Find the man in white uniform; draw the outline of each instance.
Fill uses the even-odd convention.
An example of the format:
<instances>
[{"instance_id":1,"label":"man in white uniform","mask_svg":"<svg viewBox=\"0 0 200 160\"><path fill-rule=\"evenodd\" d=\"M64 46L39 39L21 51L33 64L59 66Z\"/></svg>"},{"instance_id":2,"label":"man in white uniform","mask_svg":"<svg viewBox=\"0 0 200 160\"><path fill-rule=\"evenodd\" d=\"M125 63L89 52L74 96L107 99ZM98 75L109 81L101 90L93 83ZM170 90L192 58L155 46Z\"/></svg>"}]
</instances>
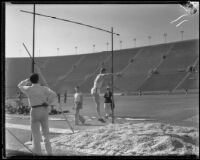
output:
<instances>
[{"instance_id":1,"label":"man in white uniform","mask_svg":"<svg viewBox=\"0 0 200 160\"><path fill-rule=\"evenodd\" d=\"M104 123L105 123L105 121L102 117L100 111L100 90L102 86L103 82L104 81L106 77L111 76L112 76L112 73L106 73L106 69L104 68L102 68L100 72L100 75L99 73L94 81L94 84L92 89L91 90L91 94L93 97L96 104L97 113L98 117L98 120Z\"/></svg>"},{"instance_id":2,"label":"man in white uniform","mask_svg":"<svg viewBox=\"0 0 200 160\"><path fill-rule=\"evenodd\" d=\"M44 86L42 86L38 83L39 79L39 75L35 73L34 73L29 77L31 78L21 81L18 85L18 87L22 92L26 94L28 98L29 106L31 106L30 117L31 124L31 128L33 139L33 153L37 154L38 155L42 155L42 153L40 141L41 140L40 125L41 125L46 151L48 155L52 155L52 150L49 138L49 134L48 115L48 104L53 102L56 101L57 97L56 93L49 88ZM28 86L29 83L32 83L32 86Z\"/></svg>"},{"instance_id":3,"label":"man in white uniform","mask_svg":"<svg viewBox=\"0 0 200 160\"><path fill-rule=\"evenodd\" d=\"M74 105L76 110L75 117L75 124L78 125L79 125L79 121L83 122L81 123L84 124L85 122L85 120L83 116L81 114L80 116L80 111L83 107L83 95L80 90L80 88L81 87L77 86L75 88L76 93L75 91L74 98Z\"/></svg>"}]
</instances>

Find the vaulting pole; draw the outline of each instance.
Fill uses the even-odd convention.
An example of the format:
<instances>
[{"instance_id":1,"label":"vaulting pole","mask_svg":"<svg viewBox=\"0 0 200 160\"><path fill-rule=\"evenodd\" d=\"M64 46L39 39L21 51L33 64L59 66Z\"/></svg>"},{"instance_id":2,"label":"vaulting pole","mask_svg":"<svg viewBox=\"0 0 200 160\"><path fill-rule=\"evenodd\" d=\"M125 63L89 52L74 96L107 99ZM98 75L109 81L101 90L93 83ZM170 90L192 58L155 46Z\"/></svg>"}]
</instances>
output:
<instances>
[{"instance_id":1,"label":"vaulting pole","mask_svg":"<svg viewBox=\"0 0 200 160\"><path fill-rule=\"evenodd\" d=\"M14 137L15 137L16 140L21 144L29 151L31 151L29 152L33 154L34 155L38 155L34 153L33 153L31 149L30 149L25 145L24 144L21 140L17 137L7 128L5 129Z\"/></svg>"}]
</instances>

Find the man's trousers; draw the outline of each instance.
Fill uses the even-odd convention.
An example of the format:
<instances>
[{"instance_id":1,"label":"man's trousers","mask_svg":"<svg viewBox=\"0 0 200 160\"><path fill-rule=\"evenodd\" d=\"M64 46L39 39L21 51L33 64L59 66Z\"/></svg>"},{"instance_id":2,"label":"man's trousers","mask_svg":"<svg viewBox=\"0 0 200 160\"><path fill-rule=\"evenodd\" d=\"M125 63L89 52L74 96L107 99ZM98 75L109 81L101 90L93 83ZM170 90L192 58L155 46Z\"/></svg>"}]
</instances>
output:
<instances>
[{"instance_id":1,"label":"man's trousers","mask_svg":"<svg viewBox=\"0 0 200 160\"><path fill-rule=\"evenodd\" d=\"M49 138L49 133L48 116L48 107L38 107L36 108L31 108L30 117L31 115L31 127L33 139L33 152L36 154L40 155L42 154L41 143L40 145L41 140L41 136L40 127L41 125L42 131L42 132L44 139L43 139L45 146L46 151L48 155L50 155L52 154L52 150L51 145Z\"/></svg>"}]
</instances>

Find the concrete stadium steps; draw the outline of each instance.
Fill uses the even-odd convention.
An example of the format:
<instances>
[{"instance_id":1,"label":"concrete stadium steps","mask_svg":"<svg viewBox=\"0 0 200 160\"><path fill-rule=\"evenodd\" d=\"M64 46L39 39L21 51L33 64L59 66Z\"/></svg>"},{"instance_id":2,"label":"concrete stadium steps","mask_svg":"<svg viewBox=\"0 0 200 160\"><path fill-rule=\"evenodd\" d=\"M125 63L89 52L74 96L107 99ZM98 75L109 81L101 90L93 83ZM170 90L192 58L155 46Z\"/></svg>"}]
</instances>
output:
<instances>
[{"instance_id":1,"label":"concrete stadium steps","mask_svg":"<svg viewBox=\"0 0 200 160\"><path fill-rule=\"evenodd\" d=\"M20 81L26 78L30 75L31 71L31 62L30 58L8 58L10 59L6 59L5 63L6 67L5 80L6 78L6 86L13 86L15 84L17 85Z\"/></svg>"},{"instance_id":2,"label":"concrete stadium steps","mask_svg":"<svg viewBox=\"0 0 200 160\"><path fill-rule=\"evenodd\" d=\"M180 87L184 88L185 84L194 88L196 82L191 80L193 78L186 77L189 79L183 79L186 73L185 70L188 66L194 63L199 54L198 46L199 40L195 39L196 40L190 40L156 45L144 47L139 47L130 49L126 49L114 51L114 73L122 73L121 77L116 77L114 85L122 91L138 91L138 89L143 88L147 90L151 89L157 91L163 90L172 90L175 84L178 88ZM90 54L49 57L37 57L35 60L37 64L41 67L41 70L50 87L56 91L70 90L70 92L74 92L74 88L76 85L80 85L84 93L89 93L92 87L94 79L99 72L100 67L104 66L110 73L111 69L111 51L107 52L102 52ZM5 79L6 85L6 95L16 95L18 83L29 76L31 72L31 58L6 58L6 75ZM159 74L154 74L149 76L149 71L156 68ZM52 87L57 80L58 85L52 88ZM177 85L181 80L182 77L183 84ZM167 55L166 59L163 59L163 55ZM130 60L134 57L133 61ZM153 85L150 85L152 81Z\"/></svg>"},{"instance_id":3,"label":"concrete stadium steps","mask_svg":"<svg viewBox=\"0 0 200 160\"><path fill-rule=\"evenodd\" d=\"M5 83L6 93L6 97L8 97L16 95L19 90L17 87L18 83L25 79L26 78L30 76L31 70L31 62L30 58L10 58L5 60L5 68L6 66L5 75Z\"/></svg>"},{"instance_id":4,"label":"concrete stadium steps","mask_svg":"<svg viewBox=\"0 0 200 160\"><path fill-rule=\"evenodd\" d=\"M94 78L92 79L87 80L87 82L85 82L82 86L81 84L81 89L83 92L84 93L90 93L90 91L93 86Z\"/></svg>"},{"instance_id":5,"label":"concrete stadium steps","mask_svg":"<svg viewBox=\"0 0 200 160\"><path fill-rule=\"evenodd\" d=\"M195 72L197 73L191 73L189 77L177 88L178 90L183 89L195 89L199 88L199 72Z\"/></svg>"},{"instance_id":6,"label":"concrete stadium steps","mask_svg":"<svg viewBox=\"0 0 200 160\"><path fill-rule=\"evenodd\" d=\"M162 55L166 52L169 46L170 45L157 45L159 46L155 46L145 47L144 49L135 59L133 63L129 65L129 66L123 73L122 77L120 78L116 78L115 81L115 86L124 90L131 91L136 91L146 78L147 77L149 73L148 73L150 69L154 68L159 64L162 59Z\"/></svg>"},{"instance_id":7,"label":"concrete stadium steps","mask_svg":"<svg viewBox=\"0 0 200 160\"><path fill-rule=\"evenodd\" d=\"M79 84L83 81L78 79L77 80L69 81L65 81L59 84L55 90L59 93L64 94L64 93L67 89L67 93L72 94L76 93L75 92L74 88L76 87L74 86L81 85Z\"/></svg>"},{"instance_id":8,"label":"concrete stadium steps","mask_svg":"<svg viewBox=\"0 0 200 160\"><path fill-rule=\"evenodd\" d=\"M185 77L181 80L173 90L173 91L179 88L189 77L189 75L190 77L192 73L197 72L198 72L198 69L195 67L197 67L199 62L199 58L197 58L193 64L189 66L188 65L187 72L187 73ZM195 68L194 69L191 73L191 70L189 69L191 66Z\"/></svg>"},{"instance_id":9,"label":"concrete stadium steps","mask_svg":"<svg viewBox=\"0 0 200 160\"><path fill-rule=\"evenodd\" d=\"M6 100L8 98L15 98L17 96L17 92L19 92L19 88L18 90L17 86L5 86L5 91L6 89L5 96Z\"/></svg>"},{"instance_id":10,"label":"concrete stadium steps","mask_svg":"<svg viewBox=\"0 0 200 160\"><path fill-rule=\"evenodd\" d=\"M114 65L113 63L114 68L114 72L116 73L124 69L128 64L133 57L138 53L141 48L136 48L138 49L127 49L114 51ZM90 93L90 91L93 85L94 80L96 76L99 72L99 70L98 70L94 72L91 77L86 80L81 86L82 90L84 90L85 93ZM111 63L112 65L111 56L111 52L109 52L109 54L107 58L104 62L102 66L106 68L107 70L107 72L111 72ZM106 91L104 90L106 89L102 89L102 92ZM119 89L115 90L119 92Z\"/></svg>"},{"instance_id":11,"label":"concrete stadium steps","mask_svg":"<svg viewBox=\"0 0 200 160\"><path fill-rule=\"evenodd\" d=\"M182 70L185 70L187 67L188 66L193 64L196 59L198 55L198 51L197 48L198 46L197 41L193 40L190 41L182 42L175 43L173 47L169 53L166 58L161 65L157 68L158 72L162 72L160 73L167 72Z\"/></svg>"},{"instance_id":12,"label":"concrete stadium steps","mask_svg":"<svg viewBox=\"0 0 200 160\"><path fill-rule=\"evenodd\" d=\"M136 91L135 90L137 89L138 85L141 81L140 78L142 77L144 78L145 76L143 75L141 76L125 76L122 78L117 79L114 83L115 85L116 86L122 90L126 92ZM137 83L136 81L137 78Z\"/></svg>"},{"instance_id":13,"label":"concrete stadium steps","mask_svg":"<svg viewBox=\"0 0 200 160\"><path fill-rule=\"evenodd\" d=\"M174 45L173 49L176 50L180 50L184 48L187 49L192 49L197 50L198 49L199 41L198 39L191 39L193 40L188 40L176 42L174 42Z\"/></svg>"},{"instance_id":14,"label":"concrete stadium steps","mask_svg":"<svg viewBox=\"0 0 200 160\"><path fill-rule=\"evenodd\" d=\"M59 76L63 76L63 74L65 74L71 69L73 64L81 58L81 56L62 56L58 57L36 57L35 60L36 64L41 68L41 71L49 85L55 83L57 78L59 78ZM5 92L9 94L13 92L20 91L17 89L17 85L20 81L30 76L32 63L30 58L6 58L6 88L8 88ZM35 67L35 72L37 72L36 68ZM14 85L16 88L13 89Z\"/></svg>"},{"instance_id":15,"label":"concrete stadium steps","mask_svg":"<svg viewBox=\"0 0 200 160\"><path fill-rule=\"evenodd\" d=\"M73 65L77 63L83 56L83 55L80 56L76 55L74 56L66 56L52 57L48 57L49 60L45 70L43 73L46 78L48 82L52 82L53 80L55 83L57 79L58 81L60 77L60 79L68 73L73 67Z\"/></svg>"},{"instance_id":16,"label":"concrete stadium steps","mask_svg":"<svg viewBox=\"0 0 200 160\"><path fill-rule=\"evenodd\" d=\"M113 52L114 56L113 57L113 62L114 72L116 73L124 69L135 55L139 52L140 49L141 51L141 48L131 48L133 49L129 49L117 50ZM104 67L109 71L107 72L111 72L111 68L112 62L111 55L109 59L109 61L108 59L106 63L104 63Z\"/></svg>"},{"instance_id":17,"label":"concrete stadium steps","mask_svg":"<svg viewBox=\"0 0 200 160\"><path fill-rule=\"evenodd\" d=\"M109 56L108 52L102 52L104 53L99 53L89 54L85 55L84 59L80 62L79 67L78 65L70 75L69 73L68 81L70 81L76 79L83 79L83 80L87 78L87 76L90 76L100 65L101 67L101 64L107 56Z\"/></svg>"},{"instance_id":18,"label":"concrete stadium steps","mask_svg":"<svg viewBox=\"0 0 200 160\"><path fill-rule=\"evenodd\" d=\"M185 72L171 72L173 73L161 74L154 74L149 78L148 79L139 89L139 90L144 91L171 91L187 73Z\"/></svg>"}]
</instances>

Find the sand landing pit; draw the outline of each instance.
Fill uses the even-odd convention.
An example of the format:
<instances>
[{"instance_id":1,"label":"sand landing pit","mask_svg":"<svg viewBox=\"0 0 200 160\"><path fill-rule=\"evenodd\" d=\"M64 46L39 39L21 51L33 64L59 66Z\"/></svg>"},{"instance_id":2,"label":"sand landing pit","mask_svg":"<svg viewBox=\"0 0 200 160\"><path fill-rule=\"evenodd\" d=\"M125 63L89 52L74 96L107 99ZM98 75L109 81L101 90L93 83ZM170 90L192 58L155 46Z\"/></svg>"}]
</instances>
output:
<instances>
[{"instance_id":1,"label":"sand landing pit","mask_svg":"<svg viewBox=\"0 0 200 160\"><path fill-rule=\"evenodd\" d=\"M109 124L102 127L84 130L78 132L74 134L66 135L68 134L63 134L56 138L51 140L52 142L53 150L55 155L66 155L70 149L74 153L90 155L127 155L138 156L145 155L143 156L156 155L199 155L199 132L196 128L188 127L173 126L168 124L160 123L144 123L139 123Z\"/></svg>"}]
</instances>

